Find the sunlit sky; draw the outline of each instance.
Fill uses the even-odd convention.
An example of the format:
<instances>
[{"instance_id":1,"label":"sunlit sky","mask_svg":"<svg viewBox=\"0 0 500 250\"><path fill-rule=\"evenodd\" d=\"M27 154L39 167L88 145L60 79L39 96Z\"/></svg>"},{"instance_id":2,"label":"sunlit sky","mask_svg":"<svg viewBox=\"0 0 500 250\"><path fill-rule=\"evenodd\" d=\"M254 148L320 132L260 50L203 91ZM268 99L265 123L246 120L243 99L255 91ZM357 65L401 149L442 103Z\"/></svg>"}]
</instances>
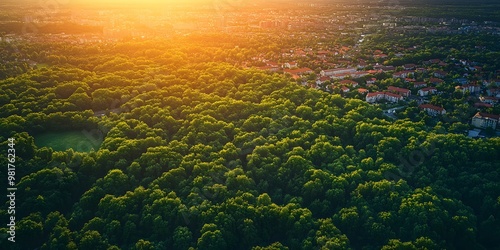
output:
<instances>
[{"instance_id":1,"label":"sunlit sky","mask_svg":"<svg viewBox=\"0 0 500 250\"><path fill-rule=\"evenodd\" d=\"M233 0L181 0L183 1L175 0L74 0L69 2L84 3L93 4L97 3L118 4L116 5L123 4L186 4L190 3L191 4L195 4L211 2L230 2Z\"/></svg>"},{"instance_id":2,"label":"sunlit sky","mask_svg":"<svg viewBox=\"0 0 500 250\"><path fill-rule=\"evenodd\" d=\"M79 5L105 5L122 6L131 5L138 6L167 5L182 5L205 4L213 2L222 1L226 0L185 0L181 1L177 0L70 0L69 3Z\"/></svg>"},{"instance_id":3,"label":"sunlit sky","mask_svg":"<svg viewBox=\"0 0 500 250\"><path fill-rule=\"evenodd\" d=\"M202 4L219 5L225 5L230 6L244 4L253 4L258 2L267 3L292 3L310 1L319 1L317 0L56 0L50 1L28 0L0 0L0 1L11 2L16 2L21 4L38 5L45 3L52 5L55 4L60 6L75 5L113 5L117 6L132 5L142 5L146 6L151 5L198 5ZM339 1L337 0L328 0L331 1Z\"/></svg>"}]
</instances>

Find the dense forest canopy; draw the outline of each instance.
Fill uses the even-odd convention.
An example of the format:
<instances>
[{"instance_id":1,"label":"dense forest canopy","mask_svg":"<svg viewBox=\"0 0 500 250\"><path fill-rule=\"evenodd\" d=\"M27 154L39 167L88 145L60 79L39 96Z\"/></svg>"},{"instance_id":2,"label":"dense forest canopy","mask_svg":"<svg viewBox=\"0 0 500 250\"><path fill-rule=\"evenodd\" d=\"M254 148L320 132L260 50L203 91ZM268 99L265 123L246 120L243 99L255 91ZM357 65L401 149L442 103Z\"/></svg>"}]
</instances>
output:
<instances>
[{"instance_id":1,"label":"dense forest canopy","mask_svg":"<svg viewBox=\"0 0 500 250\"><path fill-rule=\"evenodd\" d=\"M367 35L363 44L358 47L359 29L347 35L332 33L335 37L308 36L305 32L197 32L160 36L149 39L126 37L118 41L97 41L85 36L68 43L74 34L65 34L68 40L45 34L76 26L61 24L40 29L31 41L12 39L0 31L0 147L2 151L0 177L3 183L13 174L6 167L15 164L15 245L8 241L9 228L0 227L0 249L268 249L496 249L500 244L500 137L473 139L463 134L475 109L468 93L455 93L454 81L463 71L446 77L438 91L451 91L450 97L434 96L428 101L451 111L445 116L431 117L412 102L393 120L382 109L385 104L369 105L361 94L307 87L327 64L340 67L347 54L335 54L321 62L313 53L305 53L296 62L301 66L310 66L313 73L299 77L258 69L266 64L261 58L275 59L283 53L308 47L360 51L352 59L402 69L406 64L423 62L435 58L475 61L494 82L499 65L499 45L494 34L405 34L382 32ZM87 139L64 152L35 143L42 134L79 133ZM370 87L370 91L392 86L407 87L414 84L391 77L393 73L381 72L357 80L375 79L378 85ZM77 26L73 33L100 32L100 26ZM0 210L2 221L12 221L7 200ZM387 53L387 59L374 59L374 49ZM441 7L432 6L422 12L437 14ZM10 20L12 14L3 11L0 20ZM18 30L18 22L0 28ZM7 158L8 149L15 149L15 158ZM10 190L1 188L0 195L7 198ZM492 113L500 113L498 106L486 109ZM426 80L430 72L416 76ZM442 68L431 64L432 73ZM479 81L479 76L471 75L470 80ZM450 62L444 69L455 70ZM408 7L401 15L414 11ZM487 17L499 15L492 10ZM394 56L406 48L404 55Z\"/></svg>"},{"instance_id":2,"label":"dense forest canopy","mask_svg":"<svg viewBox=\"0 0 500 250\"><path fill-rule=\"evenodd\" d=\"M76 46L31 44L43 50L31 56L47 65L0 81L2 110L0 119L2 148L6 148L7 138L16 138L18 187L17 226L18 243L11 249L129 249L349 249L436 249L491 248L498 245L500 206L498 175L500 139L474 140L458 134L443 134L423 124L407 120L389 121L381 110L362 101L299 86L286 76L233 66L230 61L243 55L244 49L219 49L212 47L208 36L202 45L196 40L140 42ZM78 130L105 141L98 150L85 153L69 150L61 152L34 145L34 138L43 131ZM100 117L93 114L99 111L108 111ZM1 179L7 179L3 170Z\"/></svg>"}]
</instances>

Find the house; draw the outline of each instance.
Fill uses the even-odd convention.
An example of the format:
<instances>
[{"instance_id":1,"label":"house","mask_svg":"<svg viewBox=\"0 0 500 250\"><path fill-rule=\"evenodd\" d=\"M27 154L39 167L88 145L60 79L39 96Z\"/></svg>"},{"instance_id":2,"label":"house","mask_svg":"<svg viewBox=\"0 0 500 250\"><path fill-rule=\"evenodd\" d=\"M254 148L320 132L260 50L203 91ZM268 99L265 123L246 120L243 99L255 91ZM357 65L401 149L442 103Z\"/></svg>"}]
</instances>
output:
<instances>
[{"instance_id":1,"label":"house","mask_svg":"<svg viewBox=\"0 0 500 250\"><path fill-rule=\"evenodd\" d=\"M492 85L492 87L499 87L500 85L500 80L494 80L488 81L484 80L483 82L483 86L487 86ZM500 75L500 70L497 70L496 73L498 75Z\"/></svg>"},{"instance_id":2,"label":"house","mask_svg":"<svg viewBox=\"0 0 500 250\"><path fill-rule=\"evenodd\" d=\"M476 104L475 102L474 107L479 108L489 108L493 107L493 105L485 103L479 102L477 103Z\"/></svg>"},{"instance_id":3,"label":"house","mask_svg":"<svg viewBox=\"0 0 500 250\"><path fill-rule=\"evenodd\" d=\"M491 88L487 90L487 94L490 96L500 97L500 88Z\"/></svg>"},{"instance_id":4,"label":"house","mask_svg":"<svg viewBox=\"0 0 500 250\"><path fill-rule=\"evenodd\" d=\"M438 66L444 67L448 66L448 64L442 61L438 63Z\"/></svg>"},{"instance_id":5,"label":"house","mask_svg":"<svg viewBox=\"0 0 500 250\"><path fill-rule=\"evenodd\" d=\"M411 91L408 89L402 88L391 86L389 86L388 89L388 91L397 93L398 94L405 97L409 97L411 95Z\"/></svg>"},{"instance_id":6,"label":"house","mask_svg":"<svg viewBox=\"0 0 500 250\"><path fill-rule=\"evenodd\" d=\"M424 63L428 62L430 64L437 64L443 62L439 59L431 59L428 61L424 62Z\"/></svg>"},{"instance_id":7,"label":"house","mask_svg":"<svg viewBox=\"0 0 500 250\"><path fill-rule=\"evenodd\" d=\"M414 64L404 64L403 67L405 70L411 70L416 68L418 66Z\"/></svg>"},{"instance_id":8,"label":"house","mask_svg":"<svg viewBox=\"0 0 500 250\"><path fill-rule=\"evenodd\" d=\"M280 66L278 63L270 61L266 62L266 65L274 68L279 68Z\"/></svg>"},{"instance_id":9,"label":"house","mask_svg":"<svg viewBox=\"0 0 500 250\"><path fill-rule=\"evenodd\" d=\"M413 83L414 88L422 88L427 86L428 85L424 82L414 82L414 85Z\"/></svg>"},{"instance_id":10,"label":"house","mask_svg":"<svg viewBox=\"0 0 500 250\"><path fill-rule=\"evenodd\" d=\"M387 71L391 71L395 70L395 67L393 66L385 66L377 64L377 65L374 66L374 70L381 70L385 72Z\"/></svg>"},{"instance_id":11,"label":"house","mask_svg":"<svg viewBox=\"0 0 500 250\"><path fill-rule=\"evenodd\" d=\"M313 70L309 68L299 68L297 69L286 69L285 68L284 73L288 73L291 74L294 79L300 78L302 75L309 74L313 73Z\"/></svg>"},{"instance_id":12,"label":"house","mask_svg":"<svg viewBox=\"0 0 500 250\"><path fill-rule=\"evenodd\" d=\"M401 95L388 92L385 92L385 99L388 101L393 102L397 102L403 100L403 96L401 96Z\"/></svg>"},{"instance_id":13,"label":"house","mask_svg":"<svg viewBox=\"0 0 500 250\"><path fill-rule=\"evenodd\" d=\"M385 96L384 92L375 92L373 93L368 93L365 98L366 102L371 103L373 103L385 98Z\"/></svg>"},{"instance_id":14,"label":"house","mask_svg":"<svg viewBox=\"0 0 500 250\"><path fill-rule=\"evenodd\" d=\"M437 78L430 78L429 81L429 83L437 85L435 84L439 84L445 82L441 79Z\"/></svg>"},{"instance_id":15,"label":"house","mask_svg":"<svg viewBox=\"0 0 500 250\"><path fill-rule=\"evenodd\" d=\"M375 59L380 58L381 59L386 58L389 56L385 54L375 54L377 55L373 55L373 56Z\"/></svg>"},{"instance_id":16,"label":"house","mask_svg":"<svg viewBox=\"0 0 500 250\"><path fill-rule=\"evenodd\" d=\"M447 77L445 76L448 75L448 72L443 71L439 70L435 71L433 75L436 77L441 78Z\"/></svg>"},{"instance_id":17,"label":"house","mask_svg":"<svg viewBox=\"0 0 500 250\"><path fill-rule=\"evenodd\" d=\"M401 71L393 73L393 78L407 78L413 75L414 73L414 71Z\"/></svg>"},{"instance_id":18,"label":"house","mask_svg":"<svg viewBox=\"0 0 500 250\"><path fill-rule=\"evenodd\" d=\"M327 55L332 53L328 50L320 50L316 52L318 53L316 54Z\"/></svg>"},{"instance_id":19,"label":"house","mask_svg":"<svg viewBox=\"0 0 500 250\"><path fill-rule=\"evenodd\" d=\"M428 70L425 68L417 68L415 71L419 73L426 73Z\"/></svg>"},{"instance_id":20,"label":"house","mask_svg":"<svg viewBox=\"0 0 500 250\"><path fill-rule=\"evenodd\" d=\"M356 78L360 78L365 76L369 74L367 71L359 71L349 74L352 76L350 77Z\"/></svg>"},{"instance_id":21,"label":"house","mask_svg":"<svg viewBox=\"0 0 500 250\"><path fill-rule=\"evenodd\" d=\"M331 78L336 80L339 79L343 79L349 77L351 77L351 74L349 73L339 73L341 74L336 74L331 76Z\"/></svg>"},{"instance_id":22,"label":"house","mask_svg":"<svg viewBox=\"0 0 500 250\"><path fill-rule=\"evenodd\" d=\"M492 105L493 105L497 104L499 99L496 97L492 97L488 96L486 97L481 97L479 98L482 103L486 103Z\"/></svg>"},{"instance_id":23,"label":"house","mask_svg":"<svg viewBox=\"0 0 500 250\"><path fill-rule=\"evenodd\" d=\"M331 80L331 78L327 76L322 76L324 77L321 77L316 80L316 84L318 84L318 85L323 83L329 80Z\"/></svg>"},{"instance_id":24,"label":"house","mask_svg":"<svg viewBox=\"0 0 500 250\"><path fill-rule=\"evenodd\" d=\"M298 49L294 51L294 56L299 56L303 57L307 56L307 53L301 49Z\"/></svg>"},{"instance_id":25,"label":"house","mask_svg":"<svg viewBox=\"0 0 500 250\"><path fill-rule=\"evenodd\" d=\"M329 54L332 54L330 53L332 52L328 51L321 50L317 52L317 57L320 59L326 59Z\"/></svg>"},{"instance_id":26,"label":"house","mask_svg":"<svg viewBox=\"0 0 500 250\"><path fill-rule=\"evenodd\" d=\"M395 67L393 66L382 66L380 69L385 72L390 71L396 70L395 69Z\"/></svg>"},{"instance_id":27,"label":"house","mask_svg":"<svg viewBox=\"0 0 500 250\"><path fill-rule=\"evenodd\" d=\"M370 84L374 84L375 83L377 79L375 78L371 78L365 81L367 82L365 83Z\"/></svg>"},{"instance_id":28,"label":"house","mask_svg":"<svg viewBox=\"0 0 500 250\"><path fill-rule=\"evenodd\" d=\"M438 115L442 115L446 113L446 111L444 108L430 104L423 104L419 105L419 108L427 112L429 115L434 116Z\"/></svg>"},{"instance_id":29,"label":"house","mask_svg":"<svg viewBox=\"0 0 500 250\"><path fill-rule=\"evenodd\" d=\"M467 91L472 94L480 91L481 89L479 85L473 84L468 84L461 86L457 86L456 89L459 90L460 90L465 93Z\"/></svg>"},{"instance_id":30,"label":"house","mask_svg":"<svg viewBox=\"0 0 500 250\"><path fill-rule=\"evenodd\" d=\"M361 94L365 94L369 92L369 90L368 89L360 88L356 90Z\"/></svg>"},{"instance_id":31,"label":"house","mask_svg":"<svg viewBox=\"0 0 500 250\"><path fill-rule=\"evenodd\" d=\"M350 73L348 74L356 72L356 68L339 68L335 69L321 70L320 75L323 76L337 76L343 74Z\"/></svg>"},{"instance_id":32,"label":"house","mask_svg":"<svg viewBox=\"0 0 500 250\"><path fill-rule=\"evenodd\" d=\"M350 91L350 89L348 87L344 86L342 86L341 89L343 93L351 92Z\"/></svg>"},{"instance_id":33,"label":"house","mask_svg":"<svg viewBox=\"0 0 500 250\"><path fill-rule=\"evenodd\" d=\"M368 65L364 60L363 62L362 60L358 63L357 68L362 69L363 69Z\"/></svg>"},{"instance_id":34,"label":"house","mask_svg":"<svg viewBox=\"0 0 500 250\"><path fill-rule=\"evenodd\" d=\"M468 80L465 78L458 78L454 80L455 82L460 84L463 85L468 83Z\"/></svg>"},{"instance_id":35,"label":"house","mask_svg":"<svg viewBox=\"0 0 500 250\"><path fill-rule=\"evenodd\" d=\"M306 87L307 86L310 88L319 89L319 86L315 83L306 83Z\"/></svg>"},{"instance_id":36,"label":"house","mask_svg":"<svg viewBox=\"0 0 500 250\"><path fill-rule=\"evenodd\" d=\"M298 67L298 66L297 62L285 62L283 66L284 68L288 68L289 69Z\"/></svg>"},{"instance_id":37,"label":"house","mask_svg":"<svg viewBox=\"0 0 500 250\"><path fill-rule=\"evenodd\" d=\"M492 114L478 112L472 119L472 122L471 122L474 127L486 129L484 128L491 128L496 129L498 124L500 121L500 115L496 115Z\"/></svg>"},{"instance_id":38,"label":"house","mask_svg":"<svg viewBox=\"0 0 500 250\"><path fill-rule=\"evenodd\" d=\"M372 74L373 75L378 73L382 73L382 70L368 70L367 72L368 74Z\"/></svg>"},{"instance_id":39,"label":"house","mask_svg":"<svg viewBox=\"0 0 500 250\"><path fill-rule=\"evenodd\" d=\"M354 81L350 80L343 80L339 82L341 83L339 84L348 86L357 87L358 85L358 83Z\"/></svg>"},{"instance_id":40,"label":"house","mask_svg":"<svg viewBox=\"0 0 500 250\"><path fill-rule=\"evenodd\" d=\"M435 94L437 91L437 89L433 87L429 87L425 88L418 90L418 95L422 97L425 96L432 95L430 94Z\"/></svg>"},{"instance_id":41,"label":"house","mask_svg":"<svg viewBox=\"0 0 500 250\"><path fill-rule=\"evenodd\" d=\"M403 96L396 94L388 92L374 92L372 93L368 93L365 98L365 99L368 103L372 103L376 102L380 100L386 100L392 102L397 102L403 100Z\"/></svg>"},{"instance_id":42,"label":"house","mask_svg":"<svg viewBox=\"0 0 500 250\"><path fill-rule=\"evenodd\" d=\"M275 72L279 71L280 69L279 67L267 66L261 66L263 67L258 67L258 69L266 71Z\"/></svg>"}]
</instances>

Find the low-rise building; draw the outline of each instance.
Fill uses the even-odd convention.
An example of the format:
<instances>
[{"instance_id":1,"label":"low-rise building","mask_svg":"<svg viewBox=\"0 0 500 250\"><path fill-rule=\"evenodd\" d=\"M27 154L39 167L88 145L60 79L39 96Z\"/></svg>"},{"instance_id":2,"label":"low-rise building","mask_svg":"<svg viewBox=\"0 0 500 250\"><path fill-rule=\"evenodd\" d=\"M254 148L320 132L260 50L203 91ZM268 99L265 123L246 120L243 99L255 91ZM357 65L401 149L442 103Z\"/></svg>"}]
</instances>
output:
<instances>
[{"instance_id":1,"label":"low-rise building","mask_svg":"<svg viewBox=\"0 0 500 250\"><path fill-rule=\"evenodd\" d=\"M479 98L482 103L490 104L491 105L495 105L497 104L499 99L496 97L494 97L488 96L484 97L483 96Z\"/></svg>"},{"instance_id":2,"label":"low-rise building","mask_svg":"<svg viewBox=\"0 0 500 250\"><path fill-rule=\"evenodd\" d=\"M433 75L436 77L441 78L443 78L447 76L448 74L448 72L439 70L437 71L435 71Z\"/></svg>"},{"instance_id":3,"label":"low-rise building","mask_svg":"<svg viewBox=\"0 0 500 250\"><path fill-rule=\"evenodd\" d=\"M487 90L487 94L490 96L500 97L500 88L491 88Z\"/></svg>"},{"instance_id":4,"label":"low-rise building","mask_svg":"<svg viewBox=\"0 0 500 250\"><path fill-rule=\"evenodd\" d=\"M429 83L434 84L439 84L445 82L441 79L437 78L430 78L429 81Z\"/></svg>"},{"instance_id":5,"label":"low-rise building","mask_svg":"<svg viewBox=\"0 0 500 250\"><path fill-rule=\"evenodd\" d=\"M422 97L425 96L432 95L430 94L435 94L437 91L437 89L433 87L429 87L425 88L418 90L418 95Z\"/></svg>"},{"instance_id":6,"label":"low-rise building","mask_svg":"<svg viewBox=\"0 0 500 250\"><path fill-rule=\"evenodd\" d=\"M411 76L413 76L414 72L415 71L409 71L405 70L407 71L401 71L393 73L393 78L407 78Z\"/></svg>"},{"instance_id":7,"label":"low-rise building","mask_svg":"<svg viewBox=\"0 0 500 250\"><path fill-rule=\"evenodd\" d=\"M405 70L412 70L416 68L418 66L415 64L404 64L403 67Z\"/></svg>"},{"instance_id":8,"label":"low-rise building","mask_svg":"<svg viewBox=\"0 0 500 250\"><path fill-rule=\"evenodd\" d=\"M374 84L375 83L377 79L375 78L369 78L371 79L367 79L366 82L368 84Z\"/></svg>"},{"instance_id":9,"label":"low-rise building","mask_svg":"<svg viewBox=\"0 0 500 250\"><path fill-rule=\"evenodd\" d=\"M415 87L413 88L423 88L427 86L428 85L424 82L414 82L413 86Z\"/></svg>"},{"instance_id":10,"label":"low-rise building","mask_svg":"<svg viewBox=\"0 0 500 250\"><path fill-rule=\"evenodd\" d=\"M474 107L479 108L489 108L493 107L493 105L485 103L479 102L478 102L474 104Z\"/></svg>"},{"instance_id":11,"label":"low-rise building","mask_svg":"<svg viewBox=\"0 0 500 250\"><path fill-rule=\"evenodd\" d=\"M278 72L280 69L279 67L267 66L261 66L263 67L258 67L258 69L266 71L274 72Z\"/></svg>"},{"instance_id":12,"label":"low-rise building","mask_svg":"<svg viewBox=\"0 0 500 250\"><path fill-rule=\"evenodd\" d=\"M479 85L475 84L464 84L466 85L458 86L455 88L458 90L460 90L465 93L467 91L472 94L475 93L480 92L481 89Z\"/></svg>"},{"instance_id":13,"label":"low-rise building","mask_svg":"<svg viewBox=\"0 0 500 250\"><path fill-rule=\"evenodd\" d=\"M364 88L360 88L356 90L361 94L366 94L370 91L369 90Z\"/></svg>"},{"instance_id":14,"label":"low-rise building","mask_svg":"<svg viewBox=\"0 0 500 250\"><path fill-rule=\"evenodd\" d=\"M478 112L472 119L472 122L471 122L474 127L485 129L486 128L491 128L496 129L498 124L500 121L500 115L496 115L492 114Z\"/></svg>"},{"instance_id":15,"label":"low-rise building","mask_svg":"<svg viewBox=\"0 0 500 250\"><path fill-rule=\"evenodd\" d=\"M297 62L285 62L283 66L285 68L289 68L289 69L298 67L298 66Z\"/></svg>"},{"instance_id":16,"label":"low-rise building","mask_svg":"<svg viewBox=\"0 0 500 250\"><path fill-rule=\"evenodd\" d=\"M330 81L331 79L331 78L327 76L325 76L317 78L316 83L317 84L319 84L317 85L327 82L325 81Z\"/></svg>"},{"instance_id":17,"label":"low-rise building","mask_svg":"<svg viewBox=\"0 0 500 250\"><path fill-rule=\"evenodd\" d=\"M336 68L338 69L333 69L321 70L320 74L322 75L320 76L333 76L345 74L353 73L357 71L357 69L355 68Z\"/></svg>"},{"instance_id":18,"label":"low-rise building","mask_svg":"<svg viewBox=\"0 0 500 250\"><path fill-rule=\"evenodd\" d=\"M356 87L358 86L358 83L352 80L344 80L340 81L341 86L342 85Z\"/></svg>"},{"instance_id":19,"label":"low-rise building","mask_svg":"<svg viewBox=\"0 0 500 250\"><path fill-rule=\"evenodd\" d=\"M377 102L381 100L386 100L390 102L397 102L403 100L403 96L396 94L388 92L374 92L372 93L368 93L365 98L365 100L369 103L373 103Z\"/></svg>"},{"instance_id":20,"label":"low-rise building","mask_svg":"<svg viewBox=\"0 0 500 250\"><path fill-rule=\"evenodd\" d=\"M308 68L300 68L296 69L286 69L285 68L284 73L288 73L292 75L293 78L299 78L303 75L308 74L310 74L314 72L312 69Z\"/></svg>"},{"instance_id":21,"label":"low-rise building","mask_svg":"<svg viewBox=\"0 0 500 250\"><path fill-rule=\"evenodd\" d=\"M408 89L402 88L391 86L389 86L388 89L388 91L393 92L405 97L409 97L411 95L411 91Z\"/></svg>"},{"instance_id":22,"label":"low-rise building","mask_svg":"<svg viewBox=\"0 0 500 250\"><path fill-rule=\"evenodd\" d=\"M437 106L430 104L422 104L418 107L421 109L427 112L429 115L434 116L438 115L442 115L446 113L446 110L442 107Z\"/></svg>"}]
</instances>

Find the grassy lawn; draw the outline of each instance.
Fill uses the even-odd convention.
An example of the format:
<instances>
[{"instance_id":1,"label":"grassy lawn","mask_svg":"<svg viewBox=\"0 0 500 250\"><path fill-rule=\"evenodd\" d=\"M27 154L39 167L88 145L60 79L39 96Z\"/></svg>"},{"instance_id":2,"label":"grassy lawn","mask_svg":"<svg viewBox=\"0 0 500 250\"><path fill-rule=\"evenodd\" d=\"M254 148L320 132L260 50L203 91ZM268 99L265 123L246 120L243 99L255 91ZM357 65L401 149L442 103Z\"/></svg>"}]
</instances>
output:
<instances>
[{"instance_id":1,"label":"grassy lawn","mask_svg":"<svg viewBox=\"0 0 500 250\"><path fill-rule=\"evenodd\" d=\"M45 133L35 136L35 144L39 147L49 147L56 151L64 151L71 148L75 151L80 152L89 152L92 148L96 151L98 150L103 140L96 141L93 137L88 137L81 131L66 131L64 132L49 132Z\"/></svg>"},{"instance_id":2,"label":"grassy lawn","mask_svg":"<svg viewBox=\"0 0 500 250\"><path fill-rule=\"evenodd\" d=\"M36 65L37 69L49 67L49 65L44 63L40 63Z\"/></svg>"}]
</instances>

